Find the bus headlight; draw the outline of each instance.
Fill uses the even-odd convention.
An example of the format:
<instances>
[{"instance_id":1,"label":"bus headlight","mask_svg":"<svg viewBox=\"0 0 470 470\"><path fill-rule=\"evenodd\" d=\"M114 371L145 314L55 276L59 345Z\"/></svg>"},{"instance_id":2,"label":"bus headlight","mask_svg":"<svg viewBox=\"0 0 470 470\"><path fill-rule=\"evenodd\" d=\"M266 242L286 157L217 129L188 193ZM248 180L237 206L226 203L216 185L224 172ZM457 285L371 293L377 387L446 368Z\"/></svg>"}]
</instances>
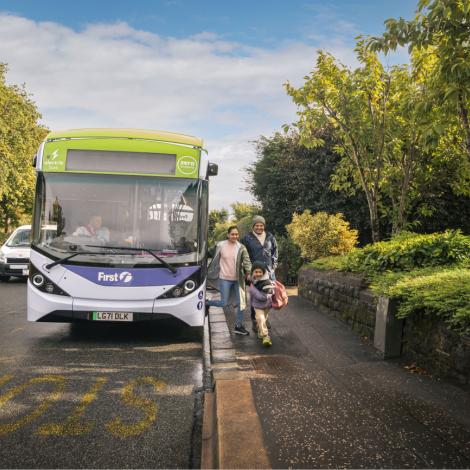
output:
<instances>
[{"instance_id":1,"label":"bus headlight","mask_svg":"<svg viewBox=\"0 0 470 470\"><path fill-rule=\"evenodd\" d=\"M34 286L40 288L44 283L44 276L41 274L34 274L36 275L32 276L32 282Z\"/></svg>"},{"instance_id":2,"label":"bus headlight","mask_svg":"<svg viewBox=\"0 0 470 470\"><path fill-rule=\"evenodd\" d=\"M39 290L45 293L66 296L70 295L64 291L60 288L46 276L37 269L34 265L30 263L29 274L29 278L33 286Z\"/></svg>"},{"instance_id":3,"label":"bus headlight","mask_svg":"<svg viewBox=\"0 0 470 470\"><path fill-rule=\"evenodd\" d=\"M184 292L182 288L180 287L174 287L176 288L172 289L172 296L175 297L180 297L183 293Z\"/></svg>"},{"instance_id":4,"label":"bus headlight","mask_svg":"<svg viewBox=\"0 0 470 470\"><path fill-rule=\"evenodd\" d=\"M192 292L195 288L196 287L196 283L192 279L188 279L184 284L184 289L186 293Z\"/></svg>"},{"instance_id":5,"label":"bus headlight","mask_svg":"<svg viewBox=\"0 0 470 470\"><path fill-rule=\"evenodd\" d=\"M48 283L44 286L44 290L49 293L54 293L54 285L52 283Z\"/></svg>"},{"instance_id":6,"label":"bus headlight","mask_svg":"<svg viewBox=\"0 0 470 470\"><path fill-rule=\"evenodd\" d=\"M201 285L201 269L199 269L188 278L183 281L166 292L157 298L174 298L186 296L192 292Z\"/></svg>"}]
</instances>

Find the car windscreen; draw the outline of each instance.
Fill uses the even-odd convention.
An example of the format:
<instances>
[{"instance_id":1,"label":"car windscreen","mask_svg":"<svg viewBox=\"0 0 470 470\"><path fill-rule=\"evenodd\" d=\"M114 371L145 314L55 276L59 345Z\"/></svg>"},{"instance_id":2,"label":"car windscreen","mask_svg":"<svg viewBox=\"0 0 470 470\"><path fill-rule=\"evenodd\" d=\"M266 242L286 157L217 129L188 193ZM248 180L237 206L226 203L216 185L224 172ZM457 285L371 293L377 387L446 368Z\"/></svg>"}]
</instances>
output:
<instances>
[{"instance_id":1,"label":"car windscreen","mask_svg":"<svg viewBox=\"0 0 470 470\"><path fill-rule=\"evenodd\" d=\"M30 245L30 238L31 230L29 229L23 229L15 231L6 244L9 247L29 247Z\"/></svg>"}]
</instances>

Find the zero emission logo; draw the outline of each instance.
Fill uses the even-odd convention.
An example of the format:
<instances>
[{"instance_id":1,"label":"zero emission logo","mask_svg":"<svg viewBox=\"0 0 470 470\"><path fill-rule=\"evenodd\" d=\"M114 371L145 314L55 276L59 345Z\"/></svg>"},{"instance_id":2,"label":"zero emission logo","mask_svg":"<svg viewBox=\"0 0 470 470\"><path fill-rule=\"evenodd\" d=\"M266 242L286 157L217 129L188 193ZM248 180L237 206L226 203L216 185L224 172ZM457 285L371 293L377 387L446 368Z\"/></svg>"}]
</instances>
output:
<instances>
[{"instance_id":1,"label":"zero emission logo","mask_svg":"<svg viewBox=\"0 0 470 470\"><path fill-rule=\"evenodd\" d=\"M177 164L177 168L180 173L184 175L191 175L196 172L197 168L197 161L194 157L190 156L183 156L178 159Z\"/></svg>"},{"instance_id":2,"label":"zero emission logo","mask_svg":"<svg viewBox=\"0 0 470 470\"><path fill-rule=\"evenodd\" d=\"M51 153L47 153L45 156L44 163L44 169L48 170L49 171L60 170L63 166L64 162L62 160L59 149L55 148Z\"/></svg>"}]
</instances>

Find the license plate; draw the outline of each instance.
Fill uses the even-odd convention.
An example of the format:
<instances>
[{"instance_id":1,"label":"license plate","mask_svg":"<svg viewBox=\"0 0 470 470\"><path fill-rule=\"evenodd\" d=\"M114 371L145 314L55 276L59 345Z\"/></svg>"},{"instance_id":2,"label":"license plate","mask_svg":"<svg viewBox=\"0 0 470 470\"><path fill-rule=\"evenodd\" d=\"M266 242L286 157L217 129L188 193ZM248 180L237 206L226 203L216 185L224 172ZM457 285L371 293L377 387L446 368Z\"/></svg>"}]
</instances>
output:
<instances>
[{"instance_id":1,"label":"license plate","mask_svg":"<svg viewBox=\"0 0 470 470\"><path fill-rule=\"evenodd\" d=\"M98 321L133 321L133 312L93 312L92 317L93 320Z\"/></svg>"},{"instance_id":2,"label":"license plate","mask_svg":"<svg viewBox=\"0 0 470 470\"><path fill-rule=\"evenodd\" d=\"M11 269L17 270L21 270L28 269L28 265L10 265Z\"/></svg>"}]
</instances>

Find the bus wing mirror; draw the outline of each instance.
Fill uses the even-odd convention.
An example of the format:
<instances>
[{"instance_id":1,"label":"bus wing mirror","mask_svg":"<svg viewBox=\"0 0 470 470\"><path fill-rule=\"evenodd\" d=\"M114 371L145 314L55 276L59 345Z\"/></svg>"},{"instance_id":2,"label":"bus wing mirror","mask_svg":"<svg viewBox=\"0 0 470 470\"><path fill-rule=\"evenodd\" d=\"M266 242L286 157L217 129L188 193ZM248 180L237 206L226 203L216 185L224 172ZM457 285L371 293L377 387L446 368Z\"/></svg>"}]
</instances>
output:
<instances>
[{"instance_id":1,"label":"bus wing mirror","mask_svg":"<svg viewBox=\"0 0 470 470\"><path fill-rule=\"evenodd\" d=\"M218 165L214 163L209 163L208 165L207 176L214 176L218 175Z\"/></svg>"},{"instance_id":2,"label":"bus wing mirror","mask_svg":"<svg viewBox=\"0 0 470 470\"><path fill-rule=\"evenodd\" d=\"M37 154L33 156L32 161L32 166L35 167L36 167L37 161Z\"/></svg>"}]
</instances>

